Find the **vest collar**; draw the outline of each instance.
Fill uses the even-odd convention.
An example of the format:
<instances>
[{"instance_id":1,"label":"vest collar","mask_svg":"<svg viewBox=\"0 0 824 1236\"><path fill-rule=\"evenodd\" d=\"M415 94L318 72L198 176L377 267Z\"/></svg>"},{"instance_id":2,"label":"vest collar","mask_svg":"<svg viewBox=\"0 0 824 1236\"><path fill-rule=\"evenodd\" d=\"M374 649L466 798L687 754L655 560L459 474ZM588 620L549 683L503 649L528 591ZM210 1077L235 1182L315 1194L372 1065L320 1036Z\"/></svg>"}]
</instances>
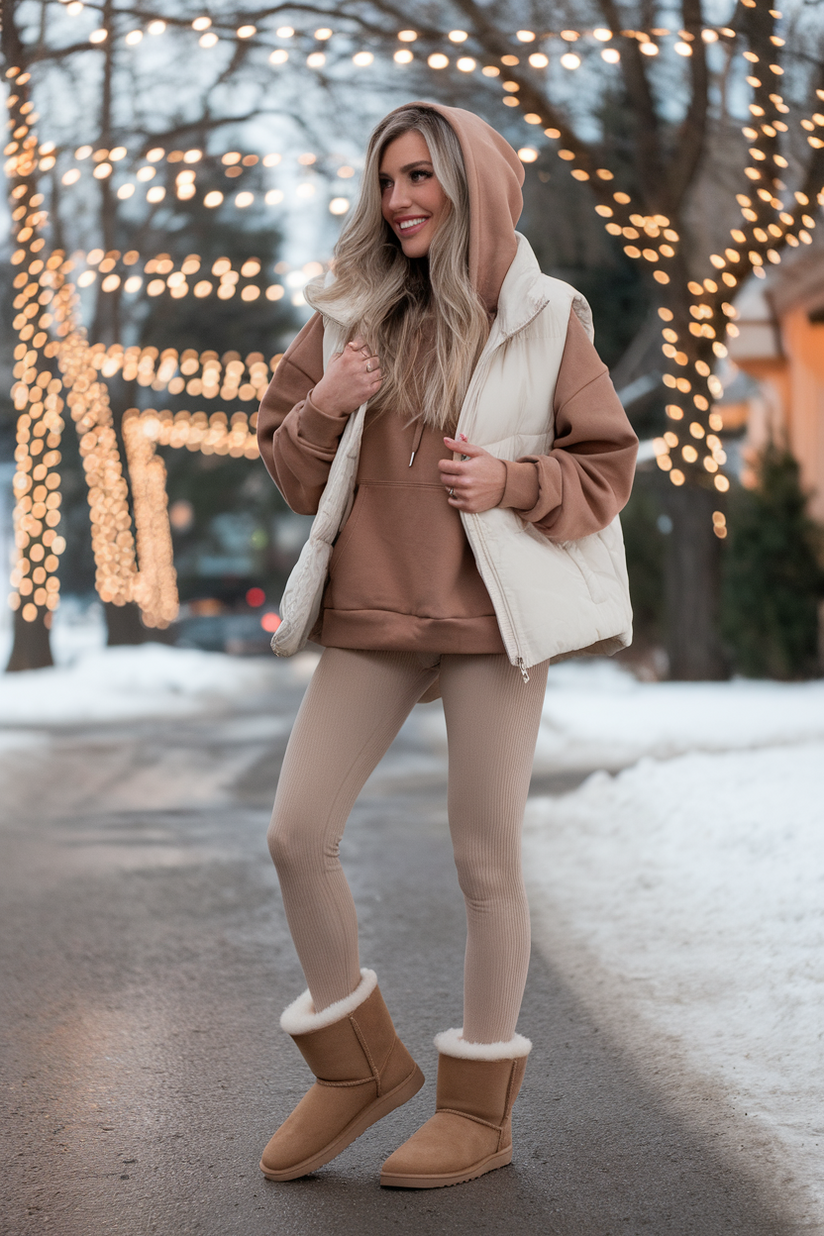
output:
<instances>
[{"instance_id":1,"label":"vest collar","mask_svg":"<svg viewBox=\"0 0 824 1236\"><path fill-rule=\"evenodd\" d=\"M503 280L498 301L498 310L490 332L489 344L494 347L521 331L546 307L550 299L549 292L533 250L524 236L516 232L518 246L516 254Z\"/></svg>"}]
</instances>

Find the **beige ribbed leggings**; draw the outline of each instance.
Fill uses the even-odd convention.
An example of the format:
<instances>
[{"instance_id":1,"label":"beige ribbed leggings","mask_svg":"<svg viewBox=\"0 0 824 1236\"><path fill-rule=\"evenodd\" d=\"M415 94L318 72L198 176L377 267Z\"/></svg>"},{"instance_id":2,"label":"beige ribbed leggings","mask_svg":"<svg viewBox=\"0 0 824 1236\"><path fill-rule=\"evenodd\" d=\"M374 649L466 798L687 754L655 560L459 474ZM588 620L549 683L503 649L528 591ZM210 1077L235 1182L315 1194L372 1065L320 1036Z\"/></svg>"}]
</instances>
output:
<instances>
[{"instance_id":1,"label":"beige ribbed leggings","mask_svg":"<svg viewBox=\"0 0 824 1236\"><path fill-rule=\"evenodd\" d=\"M338 855L345 823L363 785L389 747L415 703L436 675L438 657L412 653L374 652L328 648L323 653L300 707L284 758L269 833L270 851L277 870L290 929L316 1010L348 996L360 982L357 921L354 903ZM507 1041L513 1036L526 980L530 946L529 914L521 867L521 828L547 676L547 663L532 668L528 685L504 655L444 655L439 660L440 684L447 727L449 763L448 814L457 872L466 907L467 933L464 978L464 1038L479 1043Z\"/></svg>"}]
</instances>

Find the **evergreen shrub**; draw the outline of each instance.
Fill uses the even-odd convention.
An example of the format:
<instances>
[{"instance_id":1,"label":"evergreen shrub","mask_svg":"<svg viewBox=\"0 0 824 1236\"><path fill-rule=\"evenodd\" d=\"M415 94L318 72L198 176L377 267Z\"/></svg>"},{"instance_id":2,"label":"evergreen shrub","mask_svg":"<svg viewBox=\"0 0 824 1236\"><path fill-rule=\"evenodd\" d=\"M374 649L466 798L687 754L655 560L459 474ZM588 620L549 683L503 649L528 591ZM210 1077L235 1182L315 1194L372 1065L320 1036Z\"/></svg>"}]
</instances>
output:
<instances>
[{"instance_id":1,"label":"evergreen shrub","mask_svg":"<svg viewBox=\"0 0 824 1236\"><path fill-rule=\"evenodd\" d=\"M747 676L794 680L821 673L818 644L819 607L824 594L824 571L821 564L822 529L808 517L796 459L785 449L772 444L765 450L759 462L757 487L737 490L729 503L722 592L721 625L734 670Z\"/></svg>"}]
</instances>

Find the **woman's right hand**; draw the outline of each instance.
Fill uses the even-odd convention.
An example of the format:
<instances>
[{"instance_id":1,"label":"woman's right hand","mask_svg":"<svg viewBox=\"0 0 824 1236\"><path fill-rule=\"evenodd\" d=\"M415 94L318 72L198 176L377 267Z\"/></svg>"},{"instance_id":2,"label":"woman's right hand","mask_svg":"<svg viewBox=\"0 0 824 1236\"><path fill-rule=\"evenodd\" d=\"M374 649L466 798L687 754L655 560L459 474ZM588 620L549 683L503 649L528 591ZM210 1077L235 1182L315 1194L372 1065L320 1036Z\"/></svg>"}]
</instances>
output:
<instances>
[{"instance_id":1,"label":"woman's right hand","mask_svg":"<svg viewBox=\"0 0 824 1236\"><path fill-rule=\"evenodd\" d=\"M362 338L356 338L347 344L343 352L332 354L323 377L311 393L312 402L321 411L330 415L349 415L378 392L381 386L382 378L379 360Z\"/></svg>"}]
</instances>

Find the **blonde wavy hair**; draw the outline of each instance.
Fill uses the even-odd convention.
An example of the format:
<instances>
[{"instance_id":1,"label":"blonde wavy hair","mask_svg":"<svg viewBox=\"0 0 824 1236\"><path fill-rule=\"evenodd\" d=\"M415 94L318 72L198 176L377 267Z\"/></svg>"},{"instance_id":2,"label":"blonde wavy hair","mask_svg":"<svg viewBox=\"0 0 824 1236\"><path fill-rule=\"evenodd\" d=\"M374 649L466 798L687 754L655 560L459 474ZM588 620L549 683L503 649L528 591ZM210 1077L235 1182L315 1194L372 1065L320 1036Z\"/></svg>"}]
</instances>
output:
<instances>
[{"instance_id":1,"label":"blonde wavy hair","mask_svg":"<svg viewBox=\"0 0 824 1236\"><path fill-rule=\"evenodd\" d=\"M488 314L469 277L469 194L462 151L455 131L436 110L411 105L398 110L379 123L369 139L360 197L337 242L334 259L334 279L327 287L315 282L305 290L310 305L346 326L348 340L362 334L380 359L383 375L382 389L369 406L395 410L409 420L421 415L427 424L453 433L470 378L489 331ZM428 147L435 174L450 205L435 235L427 258L408 259L381 212L380 163L389 143L411 130L420 133Z\"/></svg>"}]
</instances>

